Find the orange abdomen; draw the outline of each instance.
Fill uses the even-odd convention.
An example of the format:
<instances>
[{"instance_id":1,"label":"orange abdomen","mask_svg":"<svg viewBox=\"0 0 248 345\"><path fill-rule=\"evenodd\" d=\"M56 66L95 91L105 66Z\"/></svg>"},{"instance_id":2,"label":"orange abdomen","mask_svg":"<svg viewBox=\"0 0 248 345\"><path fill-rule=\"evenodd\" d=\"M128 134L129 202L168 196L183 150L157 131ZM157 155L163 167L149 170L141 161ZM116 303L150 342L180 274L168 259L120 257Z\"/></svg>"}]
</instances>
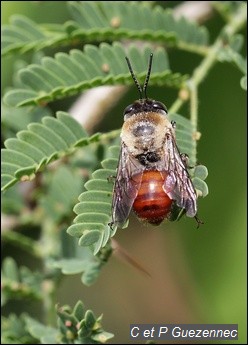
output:
<instances>
[{"instance_id":1,"label":"orange abdomen","mask_svg":"<svg viewBox=\"0 0 248 345\"><path fill-rule=\"evenodd\" d=\"M157 171L145 171L143 174L140 187L136 198L133 205L133 209L139 218L148 222L155 225L159 225L166 217L170 211L173 200L170 199L163 189L164 182L167 175L165 172Z\"/></svg>"}]
</instances>

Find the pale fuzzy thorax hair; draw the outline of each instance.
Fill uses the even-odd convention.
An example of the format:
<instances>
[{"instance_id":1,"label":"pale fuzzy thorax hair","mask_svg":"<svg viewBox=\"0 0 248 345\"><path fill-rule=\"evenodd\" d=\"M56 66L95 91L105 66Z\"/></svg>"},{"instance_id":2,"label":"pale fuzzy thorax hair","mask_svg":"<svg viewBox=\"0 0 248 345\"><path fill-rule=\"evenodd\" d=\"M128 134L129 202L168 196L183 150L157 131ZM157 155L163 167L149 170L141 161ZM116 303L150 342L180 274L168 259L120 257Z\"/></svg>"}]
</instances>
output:
<instances>
[{"instance_id":1,"label":"pale fuzzy thorax hair","mask_svg":"<svg viewBox=\"0 0 248 345\"><path fill-rule=\"evenodd\" d=\"M142 112L137 114L133 115L125 121L123 125L121 134L121 138L130 153L135 156L142 153L147 150L152 151L156 151L162 147L165 139L166 131L170 130L174 131L171 124L166 115L161 114L157 112ZM144 135L135 136L135 132L137 126L148 126L153 128L153 132L148 135L144 130Z\"/></svg>"}]
</instances>

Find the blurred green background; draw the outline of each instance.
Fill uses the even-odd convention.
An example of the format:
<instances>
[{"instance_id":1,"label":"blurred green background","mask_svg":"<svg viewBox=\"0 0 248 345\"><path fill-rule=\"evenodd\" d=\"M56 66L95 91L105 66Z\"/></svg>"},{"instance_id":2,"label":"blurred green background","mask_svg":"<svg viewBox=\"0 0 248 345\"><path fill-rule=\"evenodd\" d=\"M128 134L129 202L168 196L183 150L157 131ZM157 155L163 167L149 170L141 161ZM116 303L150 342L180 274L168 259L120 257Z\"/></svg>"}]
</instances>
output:
<instances>
[{"instance_id":1,"label":"blurred green background","mask_svg":"<svg viewBox=\"0 0 248 345\"><path fill-rule=\"evenodd\" d=\"M247 149L246 144L246 92L240 88L241 73L234 67L226 63L217 63L200 87L199 96L199 129L202 135L198 148L198 161L208 167L209 175L206 181L209 187L209 195L204 199L199 200L199 217L206 223L197 230L193 219L185 218L177 223L167 223L157 227L144 227L135 218L131 219L129 229L119 230L115 238L123 247L149 271L151 278L143 275L114 256L105 267L96 283L90 287L83 286L79 276L64 277L56 299L58 303L74 305L78 299L82 299L87 307L93 310L96 315L104 314L103 325L106 330L116 334L111 343L132 343L129 339L129 324L134 323L238 323L240 335L239 343L246 343L247 286L246 259L247 255L246 234L246 183L247 179L246 160ZM2 23L7 23L10 15L17 13L26 15L38 22L53 22L62 23L69 18L65 2L50 1L46 2L12 2L2 1L1 5L2 9ZM136 91L133 87L124 97L119 104L112 109L96 130L102 132L120 127L123 121L122 114L124 108L136 98ZM190 73L196 67L200 60L198 56L175 50L169 53L171 68L174 72ZM177 96L176 90L149 87L149 97L163 101L169 108ZM11 84L14 58L3 58L2 63L2 91ZM222 19L216 14L205 23L209 30L212 42L223 25ZM21 263L26 262L23 256L18 258L18 250L6 247L4 255L12 254ZM55 110L67 111L70 105L70 101L54 105ZM13 303L4 308L5 314L16 309L20 305ZM169 7L176 6L178 2L166 2ZM184 107L181 113L188 115L188 108ZM37 312L38 308L31 307L31 313Z\"/></svg>"}]
</instances>

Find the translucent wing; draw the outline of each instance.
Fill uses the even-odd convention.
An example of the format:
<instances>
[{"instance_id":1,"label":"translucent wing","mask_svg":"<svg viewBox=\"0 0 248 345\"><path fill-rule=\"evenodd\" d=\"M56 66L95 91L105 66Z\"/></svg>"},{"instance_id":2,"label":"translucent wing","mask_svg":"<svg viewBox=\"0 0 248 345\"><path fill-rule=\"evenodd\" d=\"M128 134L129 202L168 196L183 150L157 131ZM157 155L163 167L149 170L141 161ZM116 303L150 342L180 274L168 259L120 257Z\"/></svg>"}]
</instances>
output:
<instances>
[{"instance_id":1,"label":"translucent wing","mask_svg":"<svg viewBox=\"0 0 248 345\"><path fill-rule=\"evenodd\" d=\"M164 148L164 162L165 170L169 173L166 179L163 187L165 191L172 200L175 200L177 205L182 208L186 209L186 215L190 217L194 217L197 212L197 207L196 202L197 196L193 184L191 180L184 161L182 159L176 143L173 131L169 128L166 134Z\"/></svg>"},{"instance_id":2,"label":"translucent wing","mask_svg":"<svg viewBox=\"0 0 248 345\"><path fill-rule=\"evenodd\" d=\"M138 160L133 157L128 151L126 145L122 142L118 166L117 170L117 174L114 187L112 207L112 223L117 226L122 227L125 223L129 215L140 186L143 170L144 172L145 167L140 164Z\"/></svg>"}]
</instances>

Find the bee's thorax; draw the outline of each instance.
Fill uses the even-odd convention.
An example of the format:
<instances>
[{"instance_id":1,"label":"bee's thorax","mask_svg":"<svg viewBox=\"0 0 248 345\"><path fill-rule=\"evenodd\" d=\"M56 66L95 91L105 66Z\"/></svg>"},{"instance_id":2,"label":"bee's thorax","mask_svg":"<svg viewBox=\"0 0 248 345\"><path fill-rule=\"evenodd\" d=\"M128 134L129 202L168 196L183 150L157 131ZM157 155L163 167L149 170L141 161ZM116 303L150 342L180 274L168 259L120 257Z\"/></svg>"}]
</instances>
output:
<instances>
[{"instance_id":1,"label":"bee's thorax","mask_svg":"<svg viewBox=\"0 0 248 345\"><path fill-rule=\"evenodd\" d=\"M121 136L122 140L127 147L131 154L135 156L150 152L156 151L160 149L163 145L167 128L172 128L170 121L164 116L158 113L152 112L148 113L139 113L131 117L125 121L122 130Z\"/></svg>"}]
</instances>

